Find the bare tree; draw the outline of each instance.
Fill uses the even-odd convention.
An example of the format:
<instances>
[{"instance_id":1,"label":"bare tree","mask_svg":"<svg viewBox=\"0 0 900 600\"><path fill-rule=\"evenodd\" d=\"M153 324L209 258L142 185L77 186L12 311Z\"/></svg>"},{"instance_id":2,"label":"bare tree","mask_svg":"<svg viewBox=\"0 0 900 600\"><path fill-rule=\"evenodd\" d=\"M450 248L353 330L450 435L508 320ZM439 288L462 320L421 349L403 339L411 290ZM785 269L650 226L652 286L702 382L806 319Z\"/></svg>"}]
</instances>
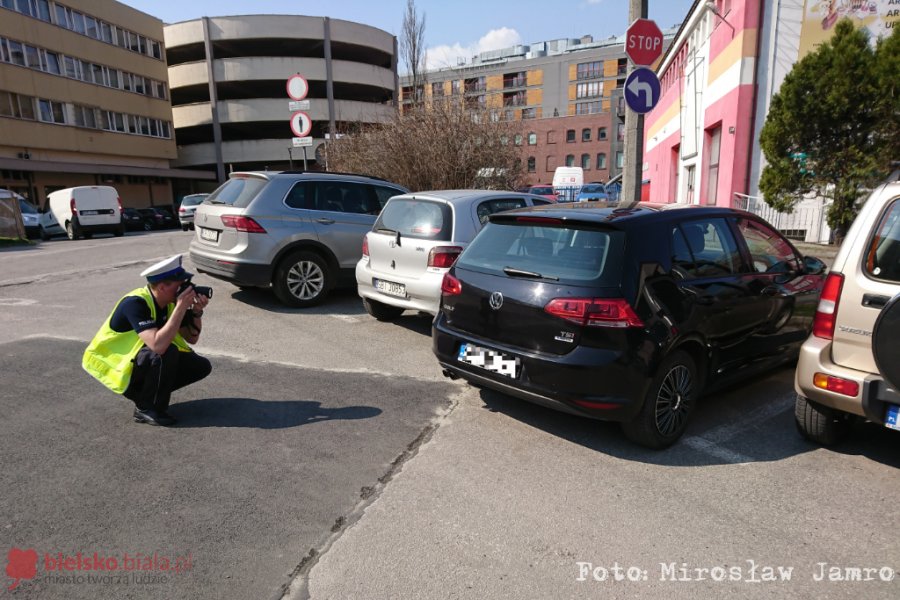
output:
<instances>
[{"instance_id":1,"label":"bare tree","mask_svg":"<svg viewBox=\"0 0 900 600\"><path fill-rule=\"evenodd\" d=\"M496 111L475 107L466 107L456 98L411 107L384 123L362 127L332 142L328 148L328 166L337 171L363 173L384 178L403 185L414 191L442 189L468 189L475 188L516 189L521 182L523 173L521 149L513 142L521 132L521 122L500 120Z\"/></svg>"},{"instance_id":2,"label":"bare tree","mask_svg":"<svg viewBox=\"0 0 900 600\"><path fill-rule=\"evenodd\" d=\"M425 72L425 61L426 57L424 40L425 26L425 13L423 12L420 17L416 8L414 0L408 0L402 26L400 45L401 56L407 72L411 79L414 102L421 102L424 98Z\"/></svg>"}]
</instances>

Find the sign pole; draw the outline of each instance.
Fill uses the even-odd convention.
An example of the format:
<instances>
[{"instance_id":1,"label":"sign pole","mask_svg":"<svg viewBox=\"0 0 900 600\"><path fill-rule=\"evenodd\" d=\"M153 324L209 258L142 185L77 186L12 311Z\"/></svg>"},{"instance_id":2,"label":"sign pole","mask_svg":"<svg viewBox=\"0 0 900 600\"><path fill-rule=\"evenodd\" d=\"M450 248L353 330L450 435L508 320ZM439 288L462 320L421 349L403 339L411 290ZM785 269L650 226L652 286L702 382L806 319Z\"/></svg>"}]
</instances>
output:
<instances>
[{"instance_id":1,"label":"sign pole","mask_svg":"<svg viewBox=\"0 0 900 600\"><path fill-rule=\"evenodd\" d=\"M303 146L303 157L304 171L308 171L307 160L307 155L306 146Z\"/></svg>"},{"instance_id":2,"label":"sign pole","mask_svg":"<svg viewBox=\"0 0 900 600\"><path fill-rule=\"evenodd\" d=\"M624 166L622 176L622 190L621 201L626 202L639 202L641 197L641 188L643 161L644 116L628 108L625 115ZM633 23L636 19L648 17L648 0L629 0L629 22ZM633 61L630 66L629 73L635 69Z\"/></svg>"}]
</instances>

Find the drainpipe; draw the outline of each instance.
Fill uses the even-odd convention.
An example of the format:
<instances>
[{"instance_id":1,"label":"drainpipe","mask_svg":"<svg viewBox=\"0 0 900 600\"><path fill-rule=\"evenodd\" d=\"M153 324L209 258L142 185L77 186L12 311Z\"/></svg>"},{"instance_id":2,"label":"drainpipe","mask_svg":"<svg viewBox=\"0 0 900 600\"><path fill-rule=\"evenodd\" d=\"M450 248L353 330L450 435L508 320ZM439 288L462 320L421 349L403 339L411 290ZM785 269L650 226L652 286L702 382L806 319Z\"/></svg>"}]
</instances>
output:
<instances>
[{"instance_id":1,"label":"drainpipe","mask_svg":"<svg viewBox=\"0 0 900 600\"><path fill-rule=\"evenodd\" d=\"M749 142L752 150L755 144L754 136L756 123L757 105L759 94L760 81L761 49L761 40L763 24L763 20L765 13L764 7L767 0L758 0L759 4L759 9L758 22L755 46L756 66L754 80L754 84L751 115L750 120L750 135ZM752 169L753 157L750 157L750 163L747 167L744 186L744 193L749 195L750 187L750 180L752 173ZM777 48L778 23L776 18L773 33L774 48ZM769 89L770 94L774 83L774 69L770 69L771 82ZM776 9L780 14L780 4L781 0L773 0L776 4ZM760 155L760 173L761 175L762 158Z\"/></svg>"}]
</instances>

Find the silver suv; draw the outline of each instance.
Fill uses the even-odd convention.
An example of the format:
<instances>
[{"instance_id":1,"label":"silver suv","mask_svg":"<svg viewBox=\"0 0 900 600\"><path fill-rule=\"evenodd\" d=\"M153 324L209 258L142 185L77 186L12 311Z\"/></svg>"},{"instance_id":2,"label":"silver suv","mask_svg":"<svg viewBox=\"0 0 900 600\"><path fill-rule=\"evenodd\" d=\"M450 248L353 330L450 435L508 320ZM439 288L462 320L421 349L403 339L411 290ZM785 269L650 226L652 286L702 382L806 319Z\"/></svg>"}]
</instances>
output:
<instances>
[{"instance_id":1,"label":"silver suv","mask_svg":"<svg viewBox=\"0 0 900 600\"><path fill-rule=\"evenodd\" d=\"M196 210L194 221L196 233L190 245L190 257L197 270L243 287L272 287L280 302L293 307L307 307L320 303L337 284L355 284L354 269L361 256L362 242L388 198L408 192L403 187L380 179L356 175L307 172L242 172L230 174L230 179L209 196Z\"/></svg>"},{"instance_id":2,"label":"silver suv","mask_svg":"<svg viewBox=\"0 0 900 600\"><path fill-rule=\"evenodd\" d=\"M870 195L845 238L826 281L814 319L812 334L802 347L795 376L796 399L795 414L797 425L803 435L812 441L825 445L836 443L845 435L853 419L864 418L892 429L900 430L900 323L900 182L883 184Z\"/></svg>"}]
</instances>

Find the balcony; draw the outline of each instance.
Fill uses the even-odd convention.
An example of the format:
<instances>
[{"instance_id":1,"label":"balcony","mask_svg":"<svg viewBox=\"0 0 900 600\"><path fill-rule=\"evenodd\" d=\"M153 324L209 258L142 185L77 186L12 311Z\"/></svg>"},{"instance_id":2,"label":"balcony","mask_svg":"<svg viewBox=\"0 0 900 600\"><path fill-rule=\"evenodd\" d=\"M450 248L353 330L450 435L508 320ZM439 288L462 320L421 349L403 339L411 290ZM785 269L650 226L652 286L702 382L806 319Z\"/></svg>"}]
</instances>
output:
<instances>
[{"instance_id":1,"label":"balcony","mask_svg":"<svg viewBox=\"0 0 900 600\"><path fill-rule=\"evenodd\" d=\"M526 77L523 75L512 77L504 77L503 82L503 88L505 89L521 87L526 87Z\"/></svg>"}]
</instances>

